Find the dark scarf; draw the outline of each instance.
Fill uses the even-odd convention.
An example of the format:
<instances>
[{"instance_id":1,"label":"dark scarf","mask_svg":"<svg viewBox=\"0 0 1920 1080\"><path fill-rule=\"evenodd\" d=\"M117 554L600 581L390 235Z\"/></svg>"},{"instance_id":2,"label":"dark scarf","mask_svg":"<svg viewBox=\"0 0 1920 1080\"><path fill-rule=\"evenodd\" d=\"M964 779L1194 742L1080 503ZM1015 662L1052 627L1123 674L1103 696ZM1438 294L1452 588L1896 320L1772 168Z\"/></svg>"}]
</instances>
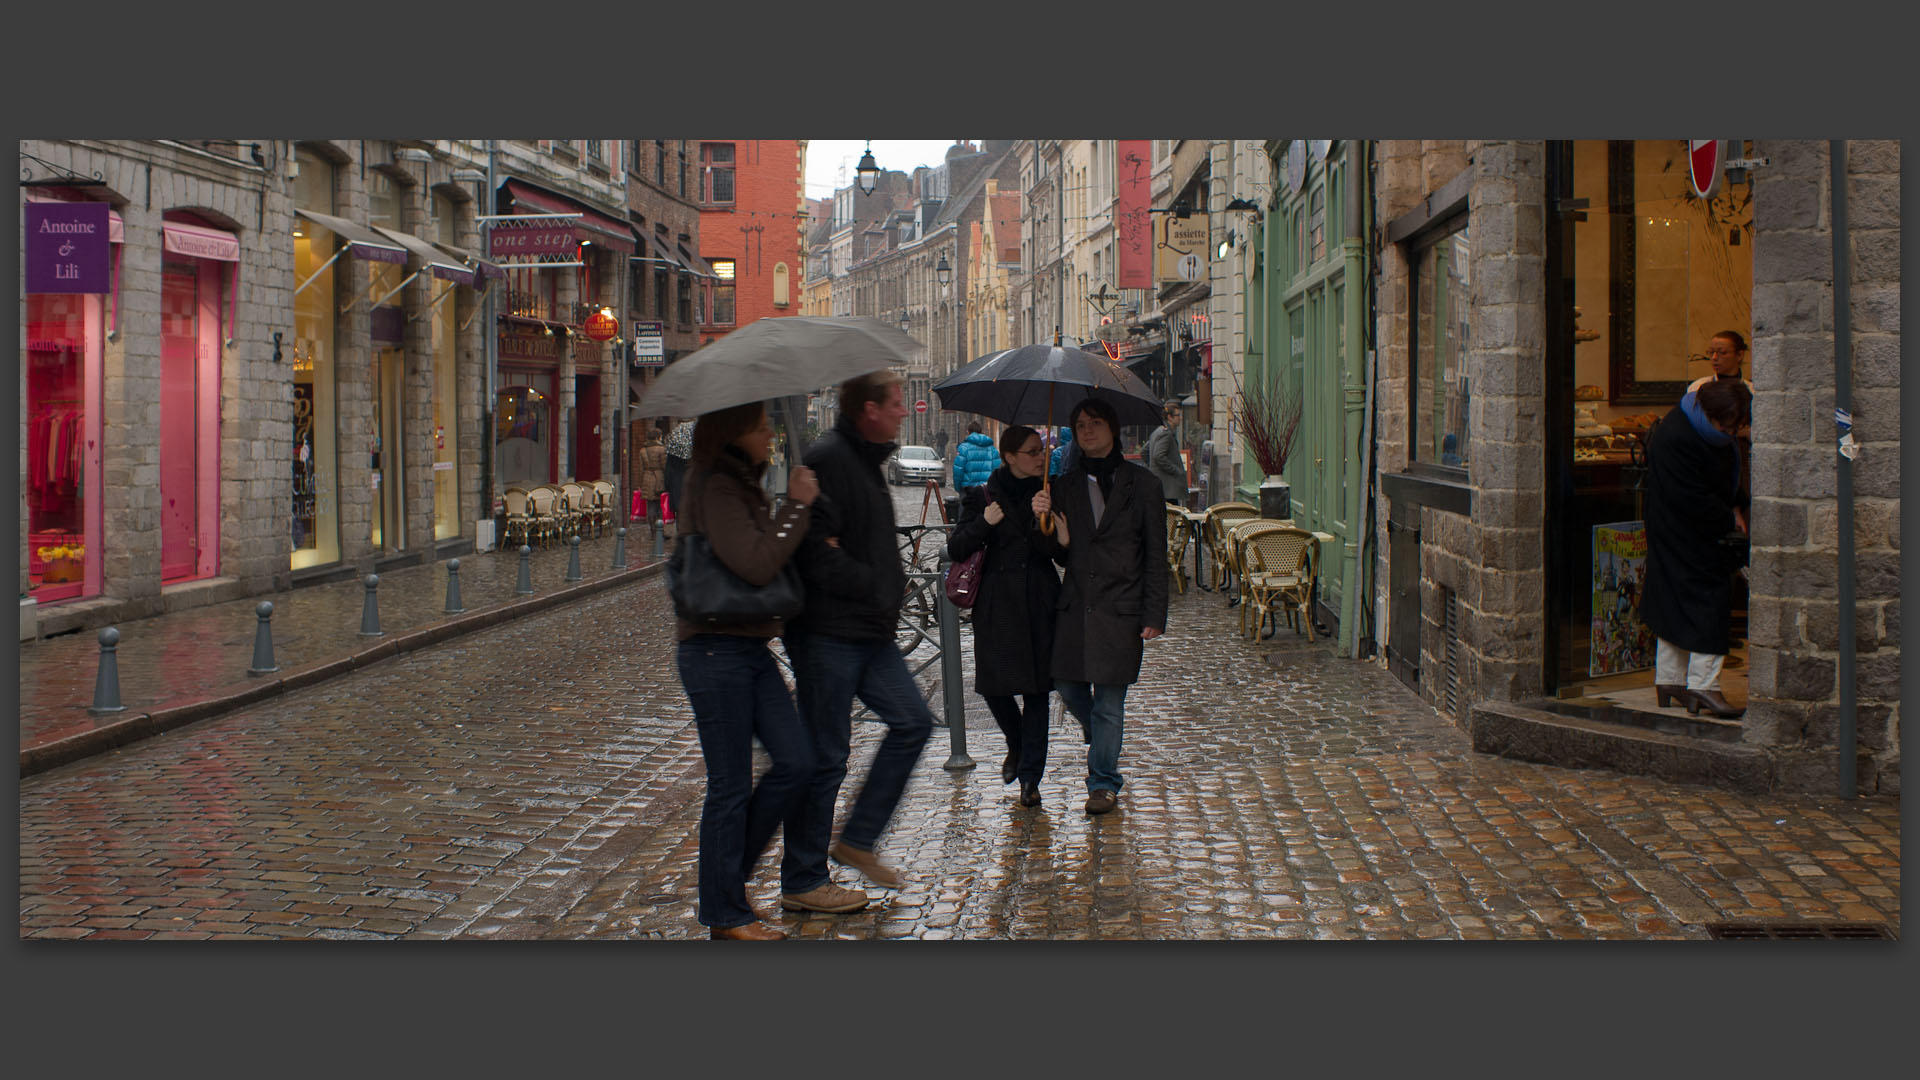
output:
<instances>
[{"instance_id":1,"label":"dark scarf","mask_svg":"<svg viewBox=\"0 0 1920 1080\"><path fill-rule=\"evenodd\" d=\"M1088 456L1083 445L1081 452L1080 465L1098 481L1103 498L1111 498L1115 472L1124 459L1116 442L1106 457L1096 458Z\"/></svg>"},{"instance_id":2,"label":"dark scarf","mask_svg":"<svg viewBox=\"0 0 1920 1080\"><path fill-rule=\"evenodd\" d=\"M1044 477L1036 476L1025 479L1016 478L1008 467L1003 466L995 470L988 482L990 489L995 493L1004 513L1022 530L1030 527L1032 518L1031 501L1044 482Z\"/></svg>"}]
</instances>

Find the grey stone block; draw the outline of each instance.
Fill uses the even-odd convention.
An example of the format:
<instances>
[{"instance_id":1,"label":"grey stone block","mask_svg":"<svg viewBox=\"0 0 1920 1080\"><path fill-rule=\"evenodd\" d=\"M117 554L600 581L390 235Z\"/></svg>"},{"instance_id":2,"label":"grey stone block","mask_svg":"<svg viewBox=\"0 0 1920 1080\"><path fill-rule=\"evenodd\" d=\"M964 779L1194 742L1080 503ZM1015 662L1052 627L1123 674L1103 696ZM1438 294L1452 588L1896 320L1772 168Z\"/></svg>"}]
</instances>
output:
<instances>
[{"instance_id":1,"label":"grey stone block","mask_svg":"<svg viewBox=\"0 0 1920 1080\"><path fill-rule=\"evenodd\" d=\"M1754 186L1753 220L1756 230L1811 229L1819 223L1823 212L1821 188L1813 182L1788 179Z\"/></svg>"},{"instance_id":2,"label":"grey stone block","mask_svg":"<svg viewBox=\"0 0 1920 1080\"><path fill-rule=\"evenodd\" d=\"M1900 387L1901 382L1900 339L1895 333L1855 333L1852 341L1854 387L1859 390Z\"/></svg>"},{"instance_id":3,"label":"grey stone block","mask_svg":"<svg viewBox=\"0 0 1920 1080\"><path fill-rule=\"evenodd\" d=\"M1856 227L1868 229L1899 228L1901 224L1900 205L1900 180L1897 175L1888 177L1850 174L1847 185L1848 193L1847 211L1849 231Z\"/></svg>"},{"instance_id":4,"label":"grey stone block","mask_svg":"<svg viewBox=\"0 0 1920 1080\"><path fill-rule=\"evenodd\" d=\"M1836 662L1830 658L1811 655L1793 650L1783 650L1778 654L1776 682L1771 695L1779 698L1814 703L1831 701L1836 691Z\"/></svg>"},{"instance_id":5,"label":"grey stone block","mask_svg":"<svg viewBox=\"0 0 1920 1080\"><path fill-rule=\"evenodd\" d=\"M1896 228L1865 228L1854 230L1850 228L1850 264L1851 280L1857 284L1868 284L1899 281L1901 268L1900 231Z\"/></svg>"},{"instance_id":6,"label":"grey stone block","mask_svg":"<svg viewBox=\"0 0 1920 1080\"><path fill-rule=\"evenodd\" d=\"M1756 232L1753 247L1753 272L1755 281L1780 282L1813 282L1830 280L1832 264L1832 241L1828 233L1811 231L1789 231L1767 232Z\"/></svg>"},{"instance_id":7,"label":"grey stone block","mask_svg":"<svg viewBox=\"0 0 1920 1080\"><path fill-rule=\"evenodd\" d=\"M1851 319L1855 334L1878 331L1897 334L1900 329L1899 287L1897 283L1892 285L1878 285L1854 288L1850 300Z\"/></svg>"}]
</instances>

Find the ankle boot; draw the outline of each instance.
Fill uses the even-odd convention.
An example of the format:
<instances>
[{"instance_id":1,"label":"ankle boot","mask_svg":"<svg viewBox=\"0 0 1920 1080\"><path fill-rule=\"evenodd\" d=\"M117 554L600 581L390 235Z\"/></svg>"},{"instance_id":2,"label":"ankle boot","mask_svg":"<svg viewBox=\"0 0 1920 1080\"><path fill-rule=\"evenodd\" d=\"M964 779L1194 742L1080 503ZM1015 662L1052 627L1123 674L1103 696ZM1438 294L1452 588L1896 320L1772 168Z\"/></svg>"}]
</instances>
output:
<instances>
[{"instance_id":1,"label":"ankle boot","mask_svg":"<svg viewBox=\"0 0 1920 1080\"><path fill-rule=\"evenodd\" d=\"M1690 694L1683 685L1671 684L1655 684L1658 707L1664 708L1669 707L1670 701L1677 706L1685 707L1690 699Z\"/></svg>"},{"instance_id":2,"label":"ankle boot","mask_svg":"<svg viewBox=\"0 0 1920 1080\"><path fill-rule=\"evenodd\" d=\"M1728 719L1741 717L1744 713L1745 708L1737 708L1727 701L1718 690L1704 690L1700 691L1686 691L1692 696L1687 705L1689 714L1697 716L1701 708L1705 708L1717 718Z\"/></svg>"}]
</instances>

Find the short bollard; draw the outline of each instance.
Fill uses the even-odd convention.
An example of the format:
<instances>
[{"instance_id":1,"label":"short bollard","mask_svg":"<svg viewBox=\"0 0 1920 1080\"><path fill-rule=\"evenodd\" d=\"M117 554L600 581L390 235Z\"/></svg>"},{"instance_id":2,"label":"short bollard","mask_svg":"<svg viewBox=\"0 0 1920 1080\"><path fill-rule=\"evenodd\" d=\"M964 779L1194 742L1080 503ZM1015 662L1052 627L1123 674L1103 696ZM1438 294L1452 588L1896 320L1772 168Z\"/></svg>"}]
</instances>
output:
<instances>
[{"instance_id":1,"label":"short bollard","mask_svg":"<svg viewBox=\"0 0 1920 1080\"><path fill-rule=\"evenodd\" d=\"M93 701L88 711L94 713L109 713L125 710L121 702L117 666L117 644L120 636L117 628L109 627L99 631L98 638L101 649Z\"/></svg>"},{"instance_id":2,"label":"short bollard","mask_svg":"<svg viewBox=\"0 0 1920 1080\"><path fill-rule=\"evenodd\" d=\"M359 633L363 636L382 636L383 632L380 628L376 591L379 583L378 575L370 574L365 578L365 594L361 627Z\"/></svg>"},{"instance_id":3,"label":"short bollard","mask_svg":"<svg viewBox=\"0 0 1920 1080\"><path fill-rule=\"evenodd\" d=\"M581 541L579 535L569 537L570 551L569 565L564 580L568 582L577 582L583 580L580 562L579 551Z\"/></svg>"},{"instance_id":4,"label":"short bollard","mask_svg":"<svg viewBox=\"0 0 1920 1080\"><path fill-rule=\"evenodd\" d=\"M465 611L462 601L458 576L460 561L456 558L448 561L448 580L444 612L446 614L459 614Z\"/></svg>"},{"instance_id":5,"label":"short bollard","mask_svg":"<svg viewBox=\"0 0 1920 1080\"><path fill-rule=\"evenodd\" d=\"M247 672L250 676L262 675L280 670L274 658L270 621L274 608L273 603L264 601L256 606L257 622L252 662Z\"/></svg>"},{"instance_id":6,"label":"short bollard","mask_svg":"<svg viewBox=\"0 0 1920 1080\"><path fill-rule=\"evenodd\" d=\"M520 562L517 583L515 591L516 595L532 595L534 591L531 576L531 569L530 565L531 547L523 544L520 548Z\"/></svg>"},{"instance_id":7,"label":"short bollard","mask_svg":"<svg viewBox=\"0 0 1920 1080\"><path fill-rule=\"evenodd\" d=\"M665 557L664 542L664 525L656 520L652 528L652 545L650 557L656 562Z\"/></svg>"},{"instance_id":8,"label":"short bollard","mask_svg":"<svg viewBox=\"0 0 1920 1080\"><path fill-rule=\"evenodd\" d=\"M615 570L625 569L626 565L625 542L627 530L624 526L615 529L616 541L611 567Z\"/></svg>"}]
</instances>

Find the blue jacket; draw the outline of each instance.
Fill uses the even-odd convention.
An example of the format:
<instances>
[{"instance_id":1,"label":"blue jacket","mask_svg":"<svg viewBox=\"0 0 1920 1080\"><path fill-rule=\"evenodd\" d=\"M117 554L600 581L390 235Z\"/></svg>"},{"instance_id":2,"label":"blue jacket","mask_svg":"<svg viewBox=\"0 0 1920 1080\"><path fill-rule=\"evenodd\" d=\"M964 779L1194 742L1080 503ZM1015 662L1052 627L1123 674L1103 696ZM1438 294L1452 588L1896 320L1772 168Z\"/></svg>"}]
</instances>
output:
<instances>
[{"instance_id":1,"label":"blue jacket","mask_svg":"<svg viewBox=\"0 0 1920 1080\"><path fill-rule=\"evenodd\" d=\"M955 450L952 467L953 485L956 490L983 485L1001 463L1000 456L991 438L983 433L968 434Z\"/></svg>"},{"instance_id":2,"label":"blue jacket","mask_svg":"<svg viewBox=\"0 0 1920 1080\"><path fill-rule=\"evenodd\" d=\"M1049 475L1057 476L1077 466L1077 454L1073 455L1073 460L1068 460L1069 452L1075 448L1071 427L1058 428L1059 441L1050 458Z\"/></svg>"}]
</instances>

